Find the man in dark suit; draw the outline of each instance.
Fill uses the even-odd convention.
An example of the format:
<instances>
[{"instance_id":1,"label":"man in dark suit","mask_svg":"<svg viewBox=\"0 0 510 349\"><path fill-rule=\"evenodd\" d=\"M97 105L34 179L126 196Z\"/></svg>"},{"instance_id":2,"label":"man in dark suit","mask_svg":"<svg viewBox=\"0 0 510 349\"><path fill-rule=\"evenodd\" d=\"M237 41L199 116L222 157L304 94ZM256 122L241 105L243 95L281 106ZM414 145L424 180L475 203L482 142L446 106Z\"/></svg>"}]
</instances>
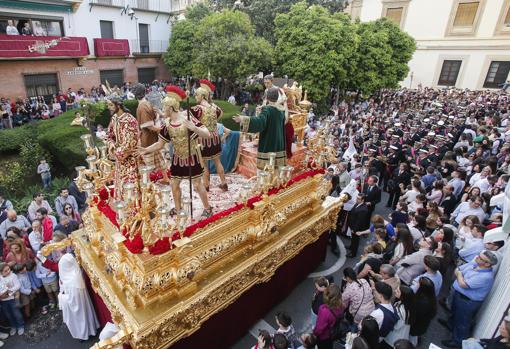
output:
<instances>
[{"instance_id":1,"label":"man in dark suit","mask_svg":"<svg viewBox=\"0 0 510 349\"><path fill-rule=\"evenodd\" d=\"M356 233L369 229L370 225L370 213L365 201L366 195L360 192L357 197L355 206L351 210L348 217L347 224L351 231L351 243L349 249L349 253L346 257L355 257L358 251L360 236Z\"/></svg>"},{"instance_id":2,"label":"man in dark suit","mask_svg":"<svg viewBox=\"0 0 510 349\"><path fill-rule=\"evenodd\" d=\"M440 207L442 207L444 211L444 214L449 217L455 209L456 205L458 201L454 194L453 193L454 188L450 183L443 188L443 197L440 203Z\"/></svg>"},{"instance_id":3,"label":"man in dark suit","mask_svg":"<svg viewBox=\"0 0 510 349\"><path fill-rule=\"evenodd\" d=\"M389 196L388 201L386 206L395 209L399 199L400 195L401 195L400 184L403 184L406 188L410 184L412 175L411 174L406 163L401 163L397 169L393 173L392 179L391 188L389 188Z\"/></svg>"},{"instance_id":4,"label":"man in dark suit","mask_svg":"<svg viewBox=\"0 0 510 349\"><path fill-rule=\"evenodd\" d=\"M376 204L381 201L381 190L377 184L377 177L373 176L369 176L367 182L364 186L362 191L365 196L365 203L368 209L371 216L375 209Z\"/></svg>"}]
</instances>

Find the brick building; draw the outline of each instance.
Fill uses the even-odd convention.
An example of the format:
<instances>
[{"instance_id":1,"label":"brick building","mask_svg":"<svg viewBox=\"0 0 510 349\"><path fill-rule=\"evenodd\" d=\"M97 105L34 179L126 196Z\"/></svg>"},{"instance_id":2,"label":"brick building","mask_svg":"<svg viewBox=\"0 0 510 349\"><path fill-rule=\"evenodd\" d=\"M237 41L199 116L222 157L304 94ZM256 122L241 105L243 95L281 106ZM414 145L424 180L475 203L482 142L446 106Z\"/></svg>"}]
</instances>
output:
<instances>
[{"instance_id":1,"label":"brick building","mask_svg":"<svg viewBox=\"0 0 510 349\"><path fill-rule=\"evenodd\" d=\"M30 97L41 95L48 97L60 90L85 88L87 90L108 80L112 85L121 84L126 81L134 82L149 82L155 79L165 80L170 78L168 70L163 61L162 55L167 49L172 23L194 0L46 0L42 1L24 0L0 0L0 76L4 83L0 84L0 96L13 98L18 97Z\"/></svg>"}]
</instances>

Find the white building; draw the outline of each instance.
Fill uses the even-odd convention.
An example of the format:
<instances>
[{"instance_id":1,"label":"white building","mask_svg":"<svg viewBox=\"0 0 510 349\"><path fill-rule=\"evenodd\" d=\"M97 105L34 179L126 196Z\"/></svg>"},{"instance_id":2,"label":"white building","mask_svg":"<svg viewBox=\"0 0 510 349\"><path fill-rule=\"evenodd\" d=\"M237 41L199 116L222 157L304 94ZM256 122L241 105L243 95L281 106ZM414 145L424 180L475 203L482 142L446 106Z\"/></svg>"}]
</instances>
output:
<instances>
[{"instance_id":1,"label":"white building","mask_svg":"<svg viewBox=\"0 0 510 349\"><path fill-rule=\"evenodd\" d=\"M0 96L9 97L44 95L48 97L60 90L83 88L87 89L107 80L112 84L120 84L125 81L136 82L149 82L155 79L169 79L169 72L162 59L162 54L166 52L171 31L171 25L186 8L198 0L16 0L0 0L0 76L10 83L0 85ZM20 35L5 35L9 24L16 28ZM22 35L25 26L27 31L36 36Z\"/></svg>"},{"instance_id":2,"label":"white building","mask_svg":"<svg viewBox=\"0 0 510 349\"><path fill-rule=\"evenodd\" d=\"M415 88L419 84L436 87L453 86L472 89L497 88L502 83L506 81L510 70L510 0L349 0L349 5L346 10L354 18L359 18L362 22L387 17L399 24L403 30L416 39L417 49L409 64L410 72L406 79L401 82L402 86Z\"/></svg>"}]
</instances>

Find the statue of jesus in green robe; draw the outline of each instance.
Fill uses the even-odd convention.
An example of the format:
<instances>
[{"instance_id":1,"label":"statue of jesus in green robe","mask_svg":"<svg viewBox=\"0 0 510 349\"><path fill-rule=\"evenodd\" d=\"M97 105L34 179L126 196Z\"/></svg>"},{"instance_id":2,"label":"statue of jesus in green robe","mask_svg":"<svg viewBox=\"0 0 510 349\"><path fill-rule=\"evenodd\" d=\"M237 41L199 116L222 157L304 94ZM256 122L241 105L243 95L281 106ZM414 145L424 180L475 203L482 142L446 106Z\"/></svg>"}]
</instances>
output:
<instances>
[{"instance_id":1,"label":"statue of jesus in green robe","mask_svg":"<svg viewBox=\"0 0 510 349\"><path fill-rule=\"evenodd\" d=\"M287 162L285 144L285 116L283 112L277 108L276 104L279 96L279 88L273 87L267 90L267 96L268 104L262 107L261 113L253 117L237 115L233 119L240 124L242 132L256 133L260 134L259 138L257 158L257 168L263 170L269 162L269 153L276 153L275 166L285 166Z\"/></svg>"}]
</instances>

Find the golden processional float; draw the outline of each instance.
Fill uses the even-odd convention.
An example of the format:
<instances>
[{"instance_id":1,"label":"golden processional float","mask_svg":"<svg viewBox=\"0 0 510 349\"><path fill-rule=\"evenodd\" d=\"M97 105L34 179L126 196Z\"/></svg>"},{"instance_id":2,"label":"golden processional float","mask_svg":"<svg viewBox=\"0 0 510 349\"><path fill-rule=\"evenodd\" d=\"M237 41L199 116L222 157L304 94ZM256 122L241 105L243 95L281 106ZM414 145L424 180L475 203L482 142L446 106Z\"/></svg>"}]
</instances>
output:
<instances>
[{"instance_id":1,"label":"golden processional float","mask_svg":"<svg viewBox=\"0 0 510 349\"><path fill-rule=\"evenodd\" d=\"M240 191L229 208L197 223L191 223L189 199L183 202L185 208L174 217L170 216L171 192L170 187L150 180L151 167L140 167L140 191L134 190L136 183L123 183L123 201L114 201L114 188L110 187L114 165L107 157L106 147L93 147L90 135L82 136L88 156L88 166L76 168L79 174L75 180L79 188L87 192L89 207L83 215L84 228L73 233L71 239L78 261L90 279L92 287L103 300L120 331L112 338L95 344L93 348L113 348L123 343L129 343L132 348L167 348L198 330L207 319L228 307L253 286L269 281L278 268L295 257L307 246L317 241L324 233L335 225L342 200L328 196L331 184L325 179L323 166L330 160L331 149L326 138L325 130L321 129L309 143L306 154L296 168L289 166L276 168L273 161L255 177L245 180ZM291 112L298 134L306 121L306 113L309 103L305 98L300 109L292 107ZM289 95L294 107L300 102L300 92ZM48 254L50 249L42 252Z\"/></svg>"}]
</instances>

